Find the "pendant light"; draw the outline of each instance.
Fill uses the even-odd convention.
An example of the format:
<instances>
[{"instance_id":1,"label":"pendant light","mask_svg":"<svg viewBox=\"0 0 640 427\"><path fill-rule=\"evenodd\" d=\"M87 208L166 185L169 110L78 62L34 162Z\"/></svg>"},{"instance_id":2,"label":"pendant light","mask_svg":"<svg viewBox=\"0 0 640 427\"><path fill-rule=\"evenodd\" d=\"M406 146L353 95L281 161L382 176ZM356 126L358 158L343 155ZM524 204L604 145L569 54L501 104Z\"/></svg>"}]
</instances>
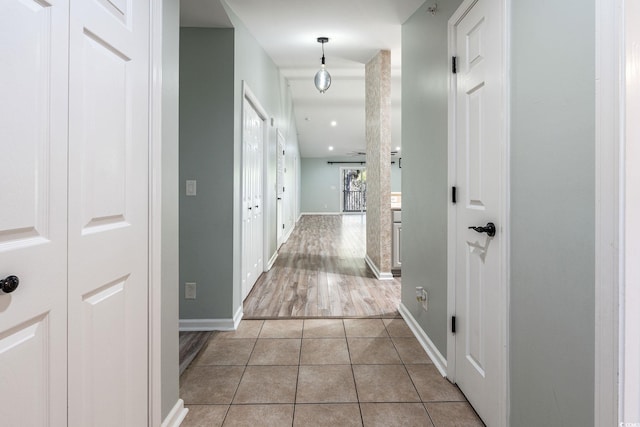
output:
<instances>
[{"instance_id":1,"label":"pendant light","mask_svg":"<svg viewBox=\"0 0 640 427\"><path fill-rule=\"evenodd\" d=\"M316 73L314 81L316 87L320 93L325 93L331 84L331 77L329 73L325 67L324 43L328 43L329 39L326 37L318 37L316 41L322 44L322 50L321 69Z\"/></svg>"}]
</instances>

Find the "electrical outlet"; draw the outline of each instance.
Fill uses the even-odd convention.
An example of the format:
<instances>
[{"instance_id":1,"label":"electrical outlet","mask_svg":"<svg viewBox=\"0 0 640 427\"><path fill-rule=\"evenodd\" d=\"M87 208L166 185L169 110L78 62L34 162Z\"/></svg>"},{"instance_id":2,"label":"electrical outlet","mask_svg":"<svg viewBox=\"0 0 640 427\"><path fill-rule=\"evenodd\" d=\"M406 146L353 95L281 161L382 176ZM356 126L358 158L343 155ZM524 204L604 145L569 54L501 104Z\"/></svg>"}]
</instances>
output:
<instances>
[{"instance_id":1,"label":"electrical outlet","mask_svg":"<svg viewBox=\"0 0 640 427\"><path fill-rule=\"evenodd\" d=\"M185 283L185 299L196 299L196 283L194 282L189 282Z\"/></svg>"},{"instance_id":2,"label":"electrical outlet","mask_svg":"<svg viewBox=\"0 0 640 427\"><path fill-rule=\"evenodd\" d=\"M416 287L416 300L421 303L422 306L425 311L427 310L428 295L426 290L422 287Z\"/></svg>"}]
</instances>

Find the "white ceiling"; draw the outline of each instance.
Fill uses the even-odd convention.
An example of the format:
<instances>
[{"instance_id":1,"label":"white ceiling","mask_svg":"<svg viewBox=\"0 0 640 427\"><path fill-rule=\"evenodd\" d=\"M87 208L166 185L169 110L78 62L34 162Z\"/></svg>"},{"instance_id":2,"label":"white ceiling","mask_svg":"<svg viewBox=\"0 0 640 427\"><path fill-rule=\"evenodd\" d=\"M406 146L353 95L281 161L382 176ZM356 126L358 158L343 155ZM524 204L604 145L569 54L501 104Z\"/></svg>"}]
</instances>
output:
<instances>
[{"instance_id":1,"label":"white ceiling","mask_svg":"<svg viewBox=\"0 0 640 427\"><path fill-rule=\"evenodd\" d=\"M401 146L400 123L400 104L401 24L421 6L425 0L225 0L229 6L242 21L288 79L293 99L301 153L302 157L342 157L352 152L365 150L364 66L379 50L386 49L391 51L393 75L392 88L392 147ZM230 22L218 0L181 0L181 26L230 27ZM320 36L330 37L330 41L325 46L326 66L332 77L332 87L323 95L314 88L313 78L320 65L321 45L315 40ZM338 122L335 127L330 126L332 121ZM333 145L333 152L327 149Z\"/></svg>"}]
</instances>

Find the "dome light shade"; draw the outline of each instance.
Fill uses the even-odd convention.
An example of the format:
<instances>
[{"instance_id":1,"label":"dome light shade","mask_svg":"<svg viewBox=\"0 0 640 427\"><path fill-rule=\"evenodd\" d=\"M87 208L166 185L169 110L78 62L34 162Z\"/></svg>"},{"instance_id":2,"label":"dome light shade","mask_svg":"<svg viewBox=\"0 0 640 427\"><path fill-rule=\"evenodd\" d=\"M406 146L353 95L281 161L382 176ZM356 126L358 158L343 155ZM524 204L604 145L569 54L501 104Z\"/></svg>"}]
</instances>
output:
<instances>
[{"instance_id":1,"label":"dome light shade","mask_svg":"<svg viewBox=\"0 0 640 427\"><path fill-rule=\"evenodd\" d=\"M316 87L320 93L325 93L328 88L330 87L331 83L331 77L328 71L327 71L324 66L316 73L314 81Z\"/></svg>"},{"instance_id":2,"label":"dome light shade","mask_svg":"<svg viewBox=\"0 0 640 427\"><path fill-rule=\"evenodd\" d=\"M331 77L325 66L324 43L326 43L330 40L326 37L318 37L316 41L322 44L322 55L321 62L322 68L317 72L315 76L314 81L316 87L320 93L325 93L331 84Z\"/></svg>"}]
</instances>

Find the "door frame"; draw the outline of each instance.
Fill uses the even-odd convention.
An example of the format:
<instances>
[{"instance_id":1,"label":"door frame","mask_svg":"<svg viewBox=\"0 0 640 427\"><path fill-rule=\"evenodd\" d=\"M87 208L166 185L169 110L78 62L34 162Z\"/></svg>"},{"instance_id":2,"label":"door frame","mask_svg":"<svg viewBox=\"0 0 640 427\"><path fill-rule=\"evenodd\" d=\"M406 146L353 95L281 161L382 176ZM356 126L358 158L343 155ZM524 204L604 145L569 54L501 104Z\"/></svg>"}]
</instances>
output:
<instances>
[{"instance_id":1,"label":"door frame","mask_svg":"<svg viewBox=\"0 0 640 427\"><path fill-rule=\"evenodd\" d=\"M635 26L627 24L640 20L640 5L622 0L596 0L596 115L596 174L595 313L594 420L596 425L620 425L637 421L640 413L637 403L640 398L640 346L637 337L640 332L640 311L638 305L640 294L637 285L640 275L640 267L636 262L640 249L637 238L640 233L640 192L638 188L639 174L634 171L640 163L640 151L637 144L640 139L640 124L632 118L640 115L640 90L638 70L640 59L631 47L640 43L640 30Z\"/></svg>"},{"instance_id":2,"label":"door frame","mask_svg":"<svg viewBox=\"0 0 640 427\"><path fill-rule=\"evenodd\" d=\"M502 248L499 257L500 273L499 294L504 297L497 302L500 320L500 368L499 377L500 389L498 394L500 426L507 427L509 419L509 335L510 265L510 220L509 216L510 196L510 78L508 66L510 62L510 30L511 0L492 0L494 12L500 25L501 74L499 77L501 89L501 110L495 113L504 118L501 130L501 150L499 175L501 179L499 211L502 223L499 231L503 236ZM448 245L447 256L447 379L456 382L456 336L451 331L452 316L456 315L456 249L457 237L456 222L457 218L456 206L449 197L447 201L448 211L447 241ZM456 185L457 166L456 133L456 96L457 76L449 71L448 124L448 190ZM455 25L478 0L465 0L448 21L448 58L455 56L456 49Z\"/></svg>"}]
</instances>

